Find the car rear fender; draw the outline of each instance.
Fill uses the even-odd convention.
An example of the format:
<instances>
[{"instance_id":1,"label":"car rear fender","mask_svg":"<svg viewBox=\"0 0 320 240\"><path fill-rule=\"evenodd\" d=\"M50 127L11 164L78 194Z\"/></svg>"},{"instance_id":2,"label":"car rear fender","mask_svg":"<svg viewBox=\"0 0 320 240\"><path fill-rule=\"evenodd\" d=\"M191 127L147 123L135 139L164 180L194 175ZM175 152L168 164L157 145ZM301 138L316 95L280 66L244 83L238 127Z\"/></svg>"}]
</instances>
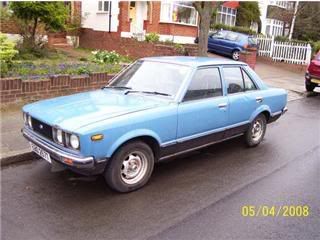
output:
<instances>
[{"instance_id":1,"label":"car rear fender","mask_svg":"<svg viewBox=\"0 0 320 240\"><path fill-rule=\"evenodd\" d=\"M111 146L108 150L107 153L107 158L110 158L119 147L125 143L133 139L135 139L141 137L150 137L157 141L157 142L160 146L161 141L160 137L154 132L148 129L136 129L129 132L128 132L117 139Z\"/></svg>"},{"instance_id":2,"label":"car rear fender","mask_svg":"<svg viewBox=\"0 0 320 240\"><path fill-rule=\"evenodd\" d=\"M272 116L271 115L271 110L269 106L267 105L262 105L260 106L254 111L250 117L249 122L252 122L258 115L262 113L264 114L268 114L269 115L265 117L267 117L267 121L268 121L268 117Z\"/></svg>"}]
</instances>

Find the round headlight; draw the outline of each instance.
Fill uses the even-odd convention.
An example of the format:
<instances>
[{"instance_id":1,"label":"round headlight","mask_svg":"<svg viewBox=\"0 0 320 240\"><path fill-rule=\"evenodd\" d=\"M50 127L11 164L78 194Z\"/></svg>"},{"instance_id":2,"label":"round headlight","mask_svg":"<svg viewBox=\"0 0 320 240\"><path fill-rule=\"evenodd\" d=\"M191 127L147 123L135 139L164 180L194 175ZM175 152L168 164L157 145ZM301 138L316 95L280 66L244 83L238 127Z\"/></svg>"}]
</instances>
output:
<instances>
[{"instance_id":1,"label":"round headlight","mask_svg":"<svg viewBox=\"0 0 320 240\"><path fill-rule=\"evenodd\" d=\"M80 145L78 136L77 136L73 134L71 134L70 137L70 144L72 148L77 149L79 148L79 144Z\"/></svg>"},{"instance_id":2,"label":"round headlight","mask_svg":"<svg viewBox=\"0 0 320 240\"><path fill-rule=\"evenodd\" d=\"M63 143L63 134L62 130L58 129L57 128L56 134L56 138L59 143Z\"/></svg>"},{"instance_id":3,"label":"round headlight","mask_svg":"<svg viewBox=\"0 0 320 240\"><path fill-rule=\"evenodd\" d=\"M27 118L29 127L32 128L32 120L30 115L28 115Z\"/></svg>"}]
</instances>

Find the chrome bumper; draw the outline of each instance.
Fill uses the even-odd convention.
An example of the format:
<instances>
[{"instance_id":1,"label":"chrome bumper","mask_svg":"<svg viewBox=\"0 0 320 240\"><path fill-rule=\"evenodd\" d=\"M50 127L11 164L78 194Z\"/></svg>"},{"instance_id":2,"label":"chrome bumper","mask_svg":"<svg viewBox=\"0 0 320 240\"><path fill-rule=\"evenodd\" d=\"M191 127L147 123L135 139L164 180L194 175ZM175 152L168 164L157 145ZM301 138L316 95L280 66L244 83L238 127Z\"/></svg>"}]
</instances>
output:
<instances>
[{"instance_id":1,"label":"chrome bumper","mask_svg":"<svg viewBox=\"0 0 320 240\"><path fill-rule=\"evenodd\" d=\"M26 128L23 128L22 131L23 135L26 139L49 153L51 158L63 164L71 167L80 168L84 168L88 169L94 168L94 158L92 157L84 157L77 155L75 155L66 151L60 149L51 144L46 141L40 136L32 131ZM70 161L65 162L64 159L67 159L72 160L72 164L70 164Z\"/></svg>"},{"instance_id":2,"label":"chrome bumper","mask_svg":"<svg viewBox=\"0 0 320 240\"><path fill-rule=\"evenodd\" d=\"M288 110L288 108L286 106L282 111L282 115L286 113Z\"/></svg>"}]
</instances>

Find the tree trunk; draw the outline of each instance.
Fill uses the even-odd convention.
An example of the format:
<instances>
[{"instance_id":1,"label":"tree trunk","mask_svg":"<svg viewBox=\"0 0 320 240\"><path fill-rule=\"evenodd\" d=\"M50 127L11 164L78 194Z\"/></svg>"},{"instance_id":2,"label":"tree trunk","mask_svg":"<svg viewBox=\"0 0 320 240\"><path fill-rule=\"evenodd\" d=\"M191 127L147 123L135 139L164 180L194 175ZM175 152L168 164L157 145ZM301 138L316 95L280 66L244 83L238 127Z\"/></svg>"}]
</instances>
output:
<instances>
[{"instance_id":1,"label":"tree trunk","mask_svg":"<svg viewBox=\"0 0 320 240\"><path fill-rule=\"evenodd\" d=\"M201 1L203 2L194 2L193 5L197 11L199 15L199 22L198 27L199 31L198 44L198 56L207 56L208 44L208 36L210 25L211 16L213 11L213 3L209 1L208 2Z\"/></svg>"},{"instance_id":2,"label":"tree trunk","mask_svg":"<svg viewBox=\"0 0 320 240\"><path fill-rule=\"evenodd\" d=\"M32 33L31 38L32 44L35 45L35 39L36 31L38 23L38 18L34 18L34 21L32 29L32 32L31 35Z\"/></svg>"}]
</instances>

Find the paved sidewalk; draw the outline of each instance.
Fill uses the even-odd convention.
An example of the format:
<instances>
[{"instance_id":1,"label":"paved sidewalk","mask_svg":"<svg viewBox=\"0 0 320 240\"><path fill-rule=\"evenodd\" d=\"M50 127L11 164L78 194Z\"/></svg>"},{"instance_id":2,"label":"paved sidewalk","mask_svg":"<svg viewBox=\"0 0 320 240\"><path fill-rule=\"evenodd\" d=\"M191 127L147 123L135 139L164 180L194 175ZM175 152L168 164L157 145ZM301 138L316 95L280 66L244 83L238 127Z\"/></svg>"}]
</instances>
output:
<instances>
[{"instance_id":1,"label":"paved sidewalk","mask_svg":"<svg viewBox=\"0 0 320 240\"><path fill-rule=\"evenodd\" d=\"M23 124L22 114L19 107L15 109L6 111L1 113L1 122L0 145L0 152L1 150L0 161L2 165L6 162L19 161L13 158L19 159L16 156L23 154L30 154L29 144L22 135L20 130ZM278 87L284 88L288 90L289 95L288 99L289 101L297 99L304 97L304 77L303 73L299 74L288 71L289 70L280 69L273 65L269 65L264 63L258 63L255 70L258 74L269 86Z\"/></svg>"}]
</instances>

